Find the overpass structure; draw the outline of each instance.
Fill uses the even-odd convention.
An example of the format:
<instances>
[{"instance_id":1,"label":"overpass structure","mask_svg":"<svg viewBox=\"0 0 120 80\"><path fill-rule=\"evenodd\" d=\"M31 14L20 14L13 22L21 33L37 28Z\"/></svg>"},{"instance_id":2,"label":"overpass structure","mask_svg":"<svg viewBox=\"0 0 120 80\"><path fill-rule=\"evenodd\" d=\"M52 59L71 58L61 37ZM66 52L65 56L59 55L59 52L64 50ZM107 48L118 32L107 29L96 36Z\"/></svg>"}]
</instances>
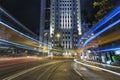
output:
<instances>
[{"instance_id":1,"label":"overpass structure","mask_svg":"<svg viewBox=\"0 0 120 80\"><path fill-rule=\"evenodd\" d=\"M116 56L117 54L117 58L120 54L120 5L118 6L108 14L96 24L87 32L79 39L78 44L79 50L77 50L81 53L92 53L90 54L94 53L94 57L100 57L101 60L103 56L104 57L109 58L113 61L112 56Z\"/></svg>"},{"instance_id":2,"label":"overpass structure","mask_svg":"<svg viewBox=\"0 0 120 80\"><path fill-rule=\"evenodd\" d=\"M0 50L8 50L9 52L11 48L14 49L16 48L23 49L26 51L27 50L38 52L41 52L43 49L44 48L46 47L47 49L47 51L50 46L49 44L41 42L39 39L39 36L34 33L27 28L22 24L10 15L6 10L1 7L0 8ZM3 52L5 51L1 51Z\"/></svg>"}]
</instances>

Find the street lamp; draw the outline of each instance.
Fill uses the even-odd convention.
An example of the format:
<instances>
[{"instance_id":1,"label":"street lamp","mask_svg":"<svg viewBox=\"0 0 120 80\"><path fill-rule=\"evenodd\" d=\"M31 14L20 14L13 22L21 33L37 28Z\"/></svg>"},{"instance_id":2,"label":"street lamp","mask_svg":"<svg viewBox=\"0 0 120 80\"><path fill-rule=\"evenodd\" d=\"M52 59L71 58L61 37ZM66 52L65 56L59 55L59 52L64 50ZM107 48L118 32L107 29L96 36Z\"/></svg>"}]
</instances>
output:
<instances>
[{"instance_id":1,"label":"street lamp","mask_svg":"<svg viewBox=\"0 0 120 80\"><path fill-rule=\"evenodd\" d=\"M58 40L58 44L60 47L60 37L61 37L60 33L57 33L56 36Z\"/></svg>"},{"instance_id":2,"label":"street lamp","mask_svg":"<svg viewBox=\"0 0 120 80\"><path fill-rule=\"evenodd\" d=\"M57 33L56 36L59 40L60 37L60 33Z\"/></svg>"}]
</instances>

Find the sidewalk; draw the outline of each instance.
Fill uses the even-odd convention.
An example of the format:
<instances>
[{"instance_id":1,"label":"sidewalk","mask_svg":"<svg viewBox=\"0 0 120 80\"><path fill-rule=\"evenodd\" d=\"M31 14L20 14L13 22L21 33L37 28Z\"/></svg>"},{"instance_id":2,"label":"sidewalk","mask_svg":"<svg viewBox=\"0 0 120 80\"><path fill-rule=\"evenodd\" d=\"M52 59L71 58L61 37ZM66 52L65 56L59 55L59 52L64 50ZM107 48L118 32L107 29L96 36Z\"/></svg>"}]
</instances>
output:
<instances>
[{"instance_id":1,"label":"sidewalk","mask_svg":"<svg viewBox=\"0 0 120 80\"><path fill-rule=\"evenodd\" d=\"M106 66L114 68L120 68L120 65L115 65L102 63L93 61L84 60L82 61L86 61L86 62L99 65Z\"/></svg>"},{"instance_id":2,"label":"sidewalk","mask_svg":"<svg viewBox=\"0 0 120 80\"><path fill-rule=\"evenodd\" d=\"M91 61L83 60L77 60L79 61L86 64L99 67L105 69L113 71L120 73L120 66L115 66L107 64L100 63Z\"/></svg>"}]
</instances>

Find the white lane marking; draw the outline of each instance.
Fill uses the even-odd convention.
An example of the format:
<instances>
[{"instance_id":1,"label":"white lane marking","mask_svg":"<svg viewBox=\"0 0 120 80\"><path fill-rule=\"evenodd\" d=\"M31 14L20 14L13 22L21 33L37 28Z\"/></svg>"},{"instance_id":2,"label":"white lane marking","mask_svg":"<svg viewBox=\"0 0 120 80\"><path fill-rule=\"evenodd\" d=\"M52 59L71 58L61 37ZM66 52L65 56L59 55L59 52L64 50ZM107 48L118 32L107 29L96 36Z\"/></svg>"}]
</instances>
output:
<instances>
[{"instance_id":1,"label":"white lane marking","mask_svg":"<svg viewBox=\"0 0 120 80\"><path fill-rule=\"evenodd\" d=\"M85 60L83 60L90 63L97 64L110 67L115 68L120 68L119 66L116 66L105 64L94 62L89 61Z\"/></svg>"},{"instance_id":2,"label":"white lane marking","mask_svg":"<svg viewBox=\"0 0 120 80\"><path fill-rule=\"evenodd\" d=\"M76 73L80 76L82 76L82 74L74 67L77 67L73 65L75 64L71 65Z\"/></svg>"},{"instance_id":3,"label":"white lane marking","mask_svg":"<svg viewBox=\"0 0 120 80\"><path fill-rule=\"evenodd\" d=\"M59 61L55 62L48 63L34 67L23 71L13 75L5 78L1 80L11 80L26 73L36 69L41 67L53 64L57 63Z\"/></svg>"},{"instance_id":4,"label":"white lane marking","mask_svg":"<svg viewBox=\"0 0 120 80\"><path fill-rule=\"evenodd\" d=\"M82 75L79 71L74 68L73 68L76 73L80 76L82 76Z\"/></svg>"},{"instance_id":5,"label":"white lane marking","mask_svg":"<svg viewBox=\"0 0 120 80\"><path fill-rule=\"evenodd\" d=\"M90 65L83 63L80 62L75 59L74 61L77 63L81 64L85 66L92 67L93 68L100 69L107 72L120 76L120 73L119 73L109 70L98 67Z\"/></svg>"},{"instance_id":6,"label":"white lane marking","mask_svg":"<svg viewBox=\"0 0 120 80\"><path fill-rule=\"evenodd\" d=\"M79 68L82 70L86 71L88 69L81 67L83 68Z\"/></svg>"}]
</instances>

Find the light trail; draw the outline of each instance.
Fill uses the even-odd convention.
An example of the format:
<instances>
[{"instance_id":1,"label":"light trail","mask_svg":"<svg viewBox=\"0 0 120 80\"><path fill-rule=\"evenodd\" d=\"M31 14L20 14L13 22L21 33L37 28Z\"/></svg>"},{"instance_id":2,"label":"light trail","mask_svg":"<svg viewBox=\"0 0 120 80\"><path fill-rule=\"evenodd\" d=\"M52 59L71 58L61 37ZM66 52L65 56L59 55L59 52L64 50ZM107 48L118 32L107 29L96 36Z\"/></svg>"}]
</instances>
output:
<instances>
[{"instance_id":1,"label":"light trail","mask_svg":"<svg viewBox=\"0 0 120 80\"><path fill-rule=\"evenodd\" d=\"M120 50L120 47L115 47L117 48L111 48L100 50L95 51L97 52L102 52L111 51Z\"/></svg>"},{"instance_id":2,"label":"light trail","mask_svg":"<svg viewBox=\"0 0 120 80\"><path fill-rule=\"evenodd\" d=\"M28 36L15 29L4 23L0 21L0 24L4 25L5 27L9 28L18 33L34 41L39 42L39 41Z\"/></svg>"},{"instance_id":3,"label":"light trail","mask_svg":"<svg viewBox=\"0 0 120 80\"><path fill-rule=\"evenodd\" d=\"M119 66L115 66L106 64L95 62L84 60L84 61L94 64L102 65L103 66L107 66L112 68L116 68L120 69L120 67Z\"/></svg>"},{"instance_id":4,"label":"light trail","mask_svg":"<svg viewBox=\"0 0 120 80\"><path fill-rule=\"evenodd\" d=\"M120 35L120 30L116 31L111 33L113 34L109 34L99 38L97 39L101 41L99 42L98 40L97 44L99 45L102 45L116 40L120 40L120 36L119 33Z\"/></svg>"},{"instance_id":5,"label":"light trail","mask_svg":"<svg viewBox=\"0 0 120 80\"><path fill-rule=\"evenodd\" d=\"M0 39L0 41L5 42L11 44L16 45L21 48L24 48L30 50L36 50L34 48L23 45L9 41L2 39Z\"/></svg>"},{"instance_id":6,"label":"light trail","mask_svg":"<svg viewBox=\"0 0 120 80\"><path fill-rule=\"evenodd\" d=\"M46 46L51 46L49 44L41 42L40 41L26 35L15 29L4 23L0 21L0 25L1 24L10 29L20 34L21 35L25 36L27 38L36 42L40 44L42 44Z\"/></svg>"},{"instance_id":7,"label":"light trail","mask_svg":"<svg viewBox=\"0 0 120 80\"><path fill-rule=\"evenodd\" d=\"M23 63L35 61L39 59L40 61L40 58L38 57L31 56L27 57L19 57L11 58L13 57L9 58L0 58L0 67L10 66L18 64L22 64Z\"/></svg>"},{"instance_id":8,"label":"light trail","mask_svg":"<svg viewBox=\"0 0 120 80\"><path fill-rule=\"evenodd\" d=\"M8 18L10 18L18 24L23 27L23 28L36 36L37 36L37 35L27 28L22 24L14 18L3 9L0 7L0 9L2 12L8 16L10 17Z\"/></svg>"},{"instance_id":9,"label":"light trail","mask_svg":"<svg viewBox=\"0 0 120 80\"><path fill-rule=\"evenodd\" d=\"M80 38L77 44L78 48L80 46L80 42L81 42L83 38L88 38L86 37L90 36L91 33L95 33L93 32L101 27L110 20L120 13L120 6L119 6L112 11L111 12L111 13L106 16L99 22L94 26L86 33Z\"/></svg>"},{"instance_id":10,"label":"light trail","mask_svg":"<svg viewBox=\"0 0 120 80\"><path fill-rule=\"evenodd\" d=\"M92 33L94 33L94 31L98 29L104 25L106 23L117 15L119 15L120 11L120 6L116 8L111 12L111 13L106 16L99 22L94 26L91 28L93 29L91 29L85 34L86 36Z\"/></svg>"},{"instance_id":11,"label":"light trail","mask_svg":"<svg viewBox=\"0 0 120 80\"><path fill-rule=\"evenodd\" d=\"M102 70L116 75L119 76L120 76L120 73L115 72L110 70L98 67L90 65L80 62L75 59L73 60L77 63L85 66L94 68Z\"/></svg>"},{"instance_id":12,"label":"light trail","mask_svg":"<svg viewBox=\"0 0 120 80\"><path fill-rule=\"evenodd\" d=\"M115 25L120 23L120 19L118 20L106 27L102 30L97 33L93 36L91 37L87 40L85 42L82 47L84 47L92 40L107 30L115 26Z\"/></svg>"}]
</instances>

